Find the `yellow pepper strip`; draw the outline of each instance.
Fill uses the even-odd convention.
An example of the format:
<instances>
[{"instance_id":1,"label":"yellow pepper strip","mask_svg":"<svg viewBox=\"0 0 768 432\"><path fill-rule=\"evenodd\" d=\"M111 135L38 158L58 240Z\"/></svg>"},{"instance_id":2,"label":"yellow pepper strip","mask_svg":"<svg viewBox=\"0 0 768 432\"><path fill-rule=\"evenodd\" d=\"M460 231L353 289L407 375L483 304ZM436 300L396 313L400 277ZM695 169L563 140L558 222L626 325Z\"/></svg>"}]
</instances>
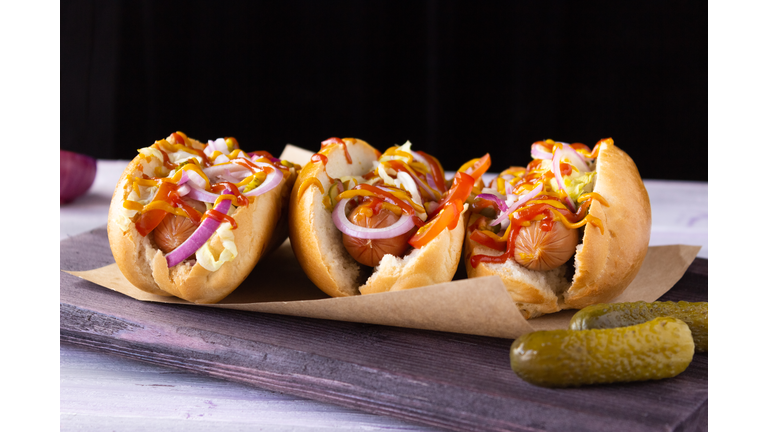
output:
<instances>
[{"instance_id":1,"label":"yellow pepper strip","mask_svg":"<svg viewBox=\"0 0 768 432\"><path fill-rule=\"evenodd\" d=\"M607 207L609 207L609 205L605 199L599 194L594 192L590 193L585 193L581 195L578 199L578 203L581 203L585 201L590 198L594 198L593 199L598 201L603 205Z\"/></svg>"},{"instance_id":2,"label":"yellow pepper strip","mask_svg":"<svg viewBox=\"0 0 768 432\"><path fill-rule=\"evenodd\" d=\"M499 177L497 179L497 191L502 194L506 195L505 185L505 181L503 178Z\"/></svg>"},{"instance_id":3,"label":"yellow pepper strip","mask_svg":"<svg viewBox=\"0 0 768 432\"><path fill-rule=\"evenodd\" d=\"M457 172L466 172L466 170L473 166L480 158L476 158L467 162L461 166Z\"/></svg>"},{"instance_id":4,"label":"yellow pepper strip","mask_svg":"<svg viewBox=\"0 0 768 432\"><path fill-rule=\"evenodd\" d=\"M601 220L590 215L588 215L583 219L576 223L572 223L567 220L560 212L552 211L551 213L565 226L569 229L575 229L583 226L587 223L590 223L595 226L599 228L602 235L604 232L604 228Z\"/></svg>"}]
</instances>

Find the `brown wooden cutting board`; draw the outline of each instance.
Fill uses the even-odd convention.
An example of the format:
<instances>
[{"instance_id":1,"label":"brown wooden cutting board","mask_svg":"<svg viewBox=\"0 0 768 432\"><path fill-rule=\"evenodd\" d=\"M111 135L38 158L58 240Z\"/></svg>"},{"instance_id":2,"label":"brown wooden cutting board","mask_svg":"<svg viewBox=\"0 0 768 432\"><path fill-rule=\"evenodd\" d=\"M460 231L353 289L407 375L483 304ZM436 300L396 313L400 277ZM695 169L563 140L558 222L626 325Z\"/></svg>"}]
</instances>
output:
<instances>
[{"instance_id":1,"label":"brown wooden cutting board","mask_svg":"<svg viewBox=\"0 0 768 432\"><path fill-rule=\"evenodd\" d=\"M511 340L467 335L183 305L141 302L62 272L60 278L60 340L140 360L295 395L454 430L574 431L707 430L708 374L707 354L696 354L688 369L674 379L569 389L548 389L532 386L519 379L510 368L509 355ZM99 229L60 242L60 268L66 270L87 270L113 263L105 229ZM683 277L661 300L707 301L707 260L697 258Z\"/></svg>"}]
</instances>

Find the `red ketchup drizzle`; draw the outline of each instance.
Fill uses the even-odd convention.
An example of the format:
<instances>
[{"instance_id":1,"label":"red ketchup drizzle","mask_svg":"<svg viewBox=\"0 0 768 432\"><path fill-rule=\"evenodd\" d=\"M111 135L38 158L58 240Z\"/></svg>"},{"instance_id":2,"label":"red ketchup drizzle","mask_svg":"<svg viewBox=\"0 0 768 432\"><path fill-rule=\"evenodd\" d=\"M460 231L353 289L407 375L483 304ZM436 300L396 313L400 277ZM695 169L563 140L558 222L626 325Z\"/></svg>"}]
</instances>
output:
<instances>
[{"instance_id":1,"label":"red ketchup drizzle","mask_svg":"<svg viewBox=\"0 0 768 432\"><path fill-rule=\"evenodd\" d=\"M345 154L348 164L352 164L353 162L351 157L348 151L346 143L341 139L337 137L333 137L321 142L321 151L331 145L336 144L340 144L343 146Z\"/></svg>"}]
</instances>

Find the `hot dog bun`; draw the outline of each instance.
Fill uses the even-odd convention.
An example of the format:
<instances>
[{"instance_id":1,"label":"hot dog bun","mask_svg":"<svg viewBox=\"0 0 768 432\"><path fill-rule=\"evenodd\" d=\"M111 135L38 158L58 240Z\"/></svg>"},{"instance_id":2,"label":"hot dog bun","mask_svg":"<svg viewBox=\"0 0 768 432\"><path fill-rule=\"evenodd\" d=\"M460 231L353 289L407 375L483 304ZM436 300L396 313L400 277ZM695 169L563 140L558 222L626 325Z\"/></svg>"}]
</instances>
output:
<instances>
[{"instance_id":1,"label":"hot dog bun","mask_svg":"<svg viewBox=\"0 0 768 432\"><path fill-rule=\"evenodd\" d=\"M209 271L193 258L169 268L164 253L158 249L153 239L153 231L145 236L139 234L134 223L127 221L123 210L123 204L131 188L132 178L144 175L154 176L155 168L163 164L157 157L148 158L139 155L125 169L113 193L108 219L108 237L115 260L122 273L133 285L144 291L163 296L174 296L196 303L216 303L232 292L245 279L262 256L279 246L288 234L284 223L280 228L280 220L285 218L290 191L296 178L295 171L285 175L277 186L262 195L252 197L252 202L246 206L240 206L228 214L236 221L237 228L232 230L237 254L232 260L224 262L216 271ZM217 232L210 237L210 246L215 257L225 250ZM188 139L196 148L201 149L206 146L196 140Z\"/></svg>"},{"instance_id":2,"label":"hot dog bun","mask_svg":"<svg viewBox=\"0 0 768 432\"><path fill-rule=\"evenodd\" d=\"M333 297L349 296L414 288L449 281L453 278L459 263L464 234L464 215L454 230L444 230L426 246L413 250L402 258L386 254L371 275L349 255L342 242L342 234L333 223L331 212L324 207L322 190L310 179L318 180L326 192L331 185L330 179L353 175L359 176L368 173L380 154L365 141L353 138L345 138L346 149L353 163L348 163L343 144L332 144L322 151L327 160L325 167L320 163L308 163L299 174L291 195L289 218L289 229L292 247L299 262L307 275L321 290ZM308 186L301 188L309 180Z\"/></svg>"},{"instance_id":3,"label":"hot dog bun","mask_svg":"<svg viewBox=\"0 0 768 432\"><path fill-rule=\"evenodd\" d=\"M481 262L475 269L468 258L480 254L497 256L501 253L470 240L468 232L465 241L467 258L466 265L468 277L477 277L495 275L500 277L524 316L530 318L565 309L582 308L589 305L609 301L623 292L637 274L646 254L650 237L651 217L650 201L636 166L632 159L617 146L604 144L596 160L596 172L594 192L598 193L609 203L608 208L597 201L592 203L589 214L601 220L604 227L604 234L599 228L588 223L583 229L583 237L574 257L575 271L569 268L570 262L549 271L535 271L527 269L511 259L502 264Z\"/></svg>"}]
</instances>

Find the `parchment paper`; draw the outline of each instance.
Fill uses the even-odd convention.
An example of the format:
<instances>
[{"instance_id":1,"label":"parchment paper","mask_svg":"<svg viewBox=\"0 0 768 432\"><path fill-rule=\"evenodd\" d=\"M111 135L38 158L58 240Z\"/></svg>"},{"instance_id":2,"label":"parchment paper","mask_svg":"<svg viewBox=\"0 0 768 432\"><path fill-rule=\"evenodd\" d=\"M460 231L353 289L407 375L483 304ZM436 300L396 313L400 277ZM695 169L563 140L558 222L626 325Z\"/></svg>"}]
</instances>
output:
<instances>
[{"instance_id":1,"label":"parchment paper","mask_svg":"<svg viewBox=\"0 0 768 432\"><path fill-rule=\"evenodd\" d=\"M304 273L287 241L275 252L261 261L242 285L218 304L201 306L385 325L507 338L513 339L535 330L566 328L574 311L565 311L530 320L524 319L499 278L495 276L471 279L467 279L462 263L453 281L446 283L408 290L339 298L331 298L317 288ZM640 301L655 301L665 293L681 278L700 250L700 246L674 245L650 247L638 275L629 287L612 302ZM128 282L115 264L92 270L68 273L139 300L166 303L193 304L174 297L163 297L141 291ZM304 165L312 153L289 144L280 157Z\"/></svg>"}]
</instances>

